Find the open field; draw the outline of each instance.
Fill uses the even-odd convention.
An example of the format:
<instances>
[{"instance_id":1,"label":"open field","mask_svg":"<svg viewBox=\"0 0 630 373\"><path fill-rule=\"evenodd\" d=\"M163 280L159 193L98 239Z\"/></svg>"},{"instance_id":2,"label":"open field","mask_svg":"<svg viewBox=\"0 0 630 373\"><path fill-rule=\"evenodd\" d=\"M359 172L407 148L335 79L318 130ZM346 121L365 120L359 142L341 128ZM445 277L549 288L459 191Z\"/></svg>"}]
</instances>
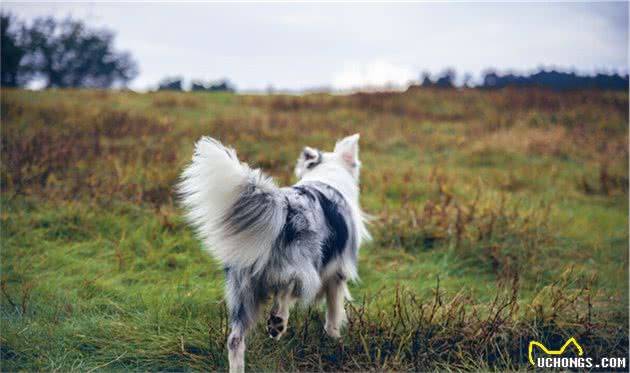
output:
<instances>
[{"instance_id":1,"label":"open field","mask_svg":"<svg viewBox=\"0 0 630 373\"><path fill-rule=\"evenodd\" d=\"M412 90L405 93L287 96L247 96L217 93L135 93L67 90L36 92L2 89L1 332L2 371L89 371L93 369L153 371L226 370L227 321L222 298L223 269L204 254L183 219L172 189L199 136L211 135L235 147L241 159L268 172L282 185L294 182L293 165L303 145L331 149L336 139L355 132L361 132L362 206L375 218L370 228L375 239L360 251L360 282L350 287L356 301L347 305L349 324L340 342L329 340L323 332L321 306L292 313L288 333L279 343L267 338L262 322L248 338L247 367L250 371L479 370L528 369L527 346L532 339L557 347L573 335L590 357L628 357L628 93L594 92L556 93L538 90Z\"/></svg>"}]
</instances>

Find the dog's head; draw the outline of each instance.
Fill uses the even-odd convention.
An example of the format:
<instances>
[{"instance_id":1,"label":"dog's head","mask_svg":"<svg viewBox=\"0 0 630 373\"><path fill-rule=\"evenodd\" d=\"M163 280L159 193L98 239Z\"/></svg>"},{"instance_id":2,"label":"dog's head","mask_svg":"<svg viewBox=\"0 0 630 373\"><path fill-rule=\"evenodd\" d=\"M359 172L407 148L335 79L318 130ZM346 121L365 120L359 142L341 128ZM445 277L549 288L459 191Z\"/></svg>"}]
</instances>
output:
<instances>
[{"instance_id":1,"label":"dog's head","mask_svg":"<svg viewBox=\"0 0 630 373\"><path fill-rule=\"evenodd\" d=\"M322 152L316 149L307 146L301 153L295 168L295 172L298 179L301 179L306 175L316 170L320 170L325 167L327 171L333 171L348 172L357 182L359 178L360 162L358 157L359 147L359 134L355 134L337 141L333 152Z\"/></svg>"}]
</instances>

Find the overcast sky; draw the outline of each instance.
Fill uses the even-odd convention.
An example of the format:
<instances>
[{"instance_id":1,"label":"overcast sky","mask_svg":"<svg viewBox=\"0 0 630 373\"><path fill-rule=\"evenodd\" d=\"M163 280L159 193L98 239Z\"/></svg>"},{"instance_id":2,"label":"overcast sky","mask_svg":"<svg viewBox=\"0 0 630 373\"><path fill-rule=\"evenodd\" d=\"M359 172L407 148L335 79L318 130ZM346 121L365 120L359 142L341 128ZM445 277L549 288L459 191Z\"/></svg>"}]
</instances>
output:
<instances>
[{"instance_id":1,"label":"overcast sky","mask_svg":"<svg viewBox=\"0 0 630 373\"><path fill-rule=\"evenodd\" d=\"M26 20L45 15L60 17L71 15L97 27L107 27L117 33L116 44L119 49L130 51L139 64L140 74L130 85L137 89L153 88L165 76L180 75L187 79L214 80L227 77L241 90L263 90L269 87L294 90L324 87L343 89L391 84L401 86L418 79L422 71L437 73L449 67L461 74L468 72L477 77L488 67L525 72L544 66L590 73L602 71L627 73L628 69L628 3L385 3L379 4L313 3L125 3L64 3L4 3L0 6Z\"/></svg>"}]
</instances>

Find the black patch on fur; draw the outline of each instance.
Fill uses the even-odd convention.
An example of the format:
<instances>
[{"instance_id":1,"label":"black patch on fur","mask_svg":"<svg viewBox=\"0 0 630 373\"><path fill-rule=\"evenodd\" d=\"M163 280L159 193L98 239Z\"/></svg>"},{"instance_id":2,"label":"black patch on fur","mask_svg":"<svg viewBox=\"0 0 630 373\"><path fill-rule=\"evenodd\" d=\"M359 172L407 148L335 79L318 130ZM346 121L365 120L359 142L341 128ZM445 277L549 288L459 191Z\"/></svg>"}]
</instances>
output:
<instances>
[{"instance_id":1,"label":"black patch on fur","mask_svg":"<svg viewBox=\"0 0 630 373\"><path fill-rule=\"evenodd\" d=\"M287 210L285 222L278 238L278 241L281 247L286 247L288 244L296 239L299 233L297 228L295 225L294 219L298 213L298 211L292 207L287 198L286 201Z\"/></svg>"},{"instance_id":2,"label":"black patch on fur","mask_svg":"<svg viewBox=\"0 0 630 373\"><path fill-rule=\"evenodd\" d=\"M337 272L336 274L339 281L342 282L346 280L346 276L341 272Z\"/></svg>"},{"instance_id":3,"label":"black patch on fur","mask_svg":"<svg viewBox=\"0 0 630 373\"><path fill-rule=\"evenodd\" d=\"M230 337L228 343L228 348L231 350L236 350L243 339L243 336L239 335Z\"/></svg>"},{"instance_id":4,"label":"black patch on fur","mask_svg":"<svg viewBox=\"0 0 630 373\"><path fill-rule=\"evenodd\" d=\"M312 169L321 163L323 159L323 156L320 150L316 150L318 154L316 159L314 160L307 158L308 163L309 162L306 167L308 169Z\"/></svg>"},{"instance_id":5,"label":"black patch on fur","mask_svg":"<svg viewBox=\"0 0 630 373\"><path fill-rule=\"evenodd\" d=\"M303 286L302 281L298 280L300 279L295 279L293 288L292 295L295 298L301 298L303 290L302 288Z\"/></svg>"},{"instance_id":6,"label":"black patch on fur","mask_svg":"<svg viewBox=\"0 0 630 373\"><path fill-rule=\"evenodd\" d=\"M235 321L243 321L245 317L245 307L243 303L239 302L238 306L230 310L230 320Z\"/></svg>"},{"instance_id":7,"label":"black patch on fur","mask_svg":"<svg viewBox=\"0 0 630 373\"><path fill-rule=\"evenodd\" d=\"M310 200L312 201L316 201L317 197L311 192L309 188L303 185L299 185L297 186L293 186L292 188L297 191L300 195L305 196Z\"/></svg>"},{"instance_id":8,"label":"black patch on fur","mask_svg":"<svg viewBox=\"0 0 630 373\"><path fill-rule=\"evenodd\" d=\"M322 248L322 265L325 266L334 258L342 254L346 246L349 236L349 230L343 215L339 210L341 204L345 207L345 201L338 191L331 187L326 186L338 196L334 202L316 188L311 189L319 202L323 212L326 222L330 229L329 233L324 242Z\"/></svg>"},{"instance_id":9,"label":"black patch on fur","mask_svg":"<svg viewBox=\"0 0 630 373\"><path fill-rule=\"evenodd\" d=\"M274 208L272 196L268 193L260 190L253 184L248 184L240 194L237 200L224 218L223 223L230 227L230 234L238 234L246 230L250 230L258 224L264 222L267 217L266 215Z\"/></svg>"}]
</instances>

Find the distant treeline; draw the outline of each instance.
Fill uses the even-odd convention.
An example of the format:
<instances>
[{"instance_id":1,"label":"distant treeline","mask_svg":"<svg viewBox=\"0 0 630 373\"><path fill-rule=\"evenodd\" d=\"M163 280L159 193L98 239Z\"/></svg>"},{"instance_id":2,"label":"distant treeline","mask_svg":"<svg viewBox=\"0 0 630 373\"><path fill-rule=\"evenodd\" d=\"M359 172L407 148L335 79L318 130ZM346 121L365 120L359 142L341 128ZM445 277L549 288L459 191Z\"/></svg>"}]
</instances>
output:
<instances>
[{"instance_id":1,"label":"distant treeline","mask_svg":"<svg viewBox=\"0 0 630 373\"><path fill-rule=\"evenodd\" d=\"M469 74L464 77L463 82L463 87L474 87L484 89L496 89L508 87L537 87L563 91L564 90L590 89L613 90L628 91L629 79L628 75L610 74L605 74L599 73L593 76L579 75L573 72L561 72L553 70L549 71L542 70L530 75L519 75L510 73L501 74L491 70L484 74L481 84L475 85L471 84L471 77ZM447 70L435 79L431 79L428 73L424 73L421 79L419 86L423 87L444 88L456 88L456 75L454 70ZM412 87L418 87L418 85L412 85Z\"/></svg>"},{"instance_id":2,"label":"distant treeline","mask_svg":"<svg viewBox=\"0 0 630 373\"><path fill-rule=\"evenodd\" d=\"M594 76L581 76L574 73L559 72L553 71L540 71L534 74L528 76L524 76L511 74L501 75L493 72L485 74L481 88L501 88L510 86L517 87L541 87L559 90L594 89L628 90L629 79L627 75L623 76L616 74L611 75L601 74L601 73Z\"/></svg>"},{"instance_id":3,"label":"distant treeline","mask_svg":"<svg viewBox=\"0 0 630 373\"><path fill-rule=\"evenodd\" d=\"M235 88L228 80L224 79L217 82L211 82L207 83L199 80L193 80L190 91L203 91L216 92L220 91L229 92L234 92ZM183 78L177 77L169 77L162 80L158 85L158 90L161 91L167 90L176 91L184 91L184 83Z\"/></svg>"}]
</instances>

